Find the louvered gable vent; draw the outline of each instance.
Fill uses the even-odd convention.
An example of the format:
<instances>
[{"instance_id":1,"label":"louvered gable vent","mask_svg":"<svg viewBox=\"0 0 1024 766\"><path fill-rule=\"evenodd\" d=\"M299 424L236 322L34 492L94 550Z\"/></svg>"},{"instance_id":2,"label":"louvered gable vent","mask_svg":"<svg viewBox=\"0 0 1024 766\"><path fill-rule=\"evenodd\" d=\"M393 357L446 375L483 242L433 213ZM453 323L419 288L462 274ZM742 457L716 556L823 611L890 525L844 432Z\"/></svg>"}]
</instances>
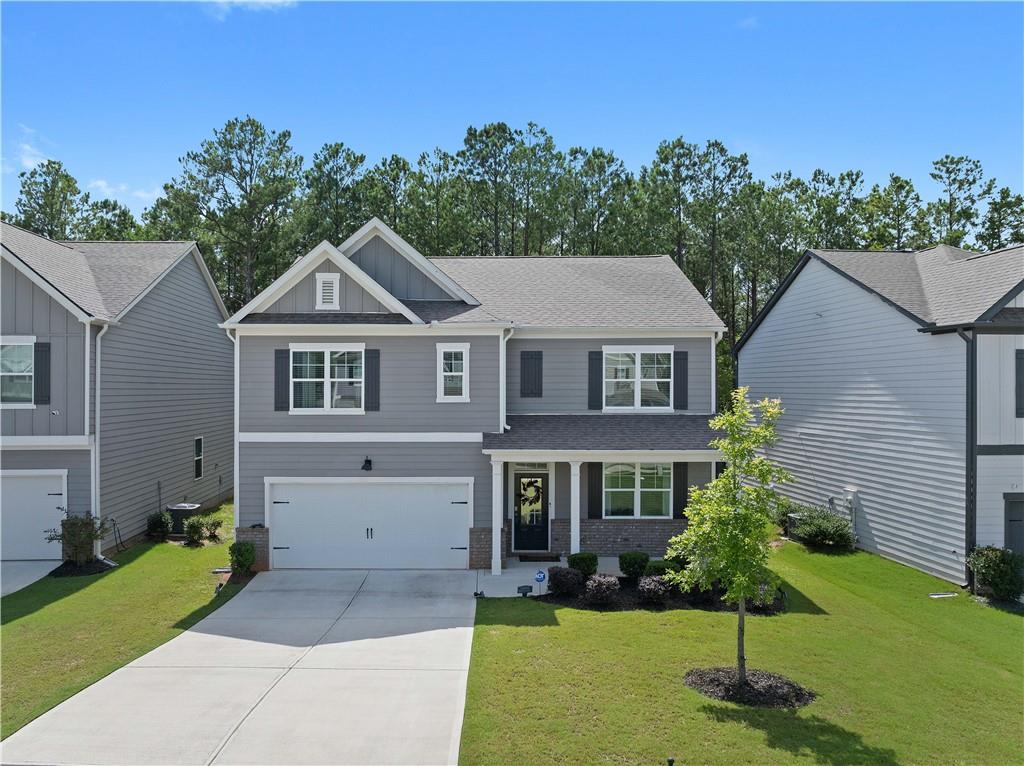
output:
<instances>
[{"instance_id":1,"label":"louvered gable vent","mask_svg":"<svg viewBox=\"0 0 1024 766\"><path fill-rule=\"evenodd\" d=\"M316 310L340 310L339 290L340 286L340 274L332 273L316 273Z\"/></svg>"}]
</instances>

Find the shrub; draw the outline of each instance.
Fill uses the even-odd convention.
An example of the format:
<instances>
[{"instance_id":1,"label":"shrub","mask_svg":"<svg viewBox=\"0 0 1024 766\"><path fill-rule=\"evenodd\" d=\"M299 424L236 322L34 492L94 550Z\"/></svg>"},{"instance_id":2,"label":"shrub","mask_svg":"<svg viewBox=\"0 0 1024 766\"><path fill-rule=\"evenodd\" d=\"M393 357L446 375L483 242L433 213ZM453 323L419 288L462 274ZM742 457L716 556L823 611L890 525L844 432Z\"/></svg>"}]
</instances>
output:
<instances>
[{"instance_id":1,"label":"shrub","mask_svg":"<svg viewBox=\"0 0 1024 766\"><path fill-rule=\"evenodd\" d=\"M618 559L620 571L628 578L636 580L642 575L650 559L649 555L640 551L628 551L620 554Z\"/></svg>"},{"instance_id":2,"label":"shrub","mask_svg":"<svg viewBox=\"0 0 1024 766\"><path fill-rule=\"evenodd\" d=\"M1024 575L1021 570L1024 565L1024 557L1010 550L989 546L975 548L968 556L966 561L974 573L977 584L991 589L993 596L998 600L1011 602L1019 600L1024 590Z\"/></svg>"},{"instance_id":3,"label":"shrub","mask_svg":"<svg viewBox=\"0 0 1024 766\"><path fill-rule=\"evenodd\" d=\"M247 574L251 572L256 560L256 556L255 547L252 542L244 541L235 541L228 547L232 571L237 574Z\"/></svg>"},{"instance_id":4,"label":"shrub","mask_svg":"<svg viewBox=\"0 0 1024 766\"><path fill-rule=\"evenodd\" d=\"M598 563L598 558L595 553L587 552L579 552L568 556L567 561L569 567L580 572L585 576L590 576L596 574Z\"/></svg>"},{"instance_id":5,"label":"shrub","mask_svg":"<svg viewBox=\"0 0 1024 766\"><path fill-rule=\"evenodd\" d=\"M216 542L220 540L220 530L223 525L223 520L212 516L203 516L203 527L206 537L210 540Z\"/></svg>"},{"instance_id":6,"label":"shrub","mask_svg":"<svg viewBox=\"0 0 1024 766\"><path fill-rule=\"evenodd\" d=\"M811 508L801 510L802 516L795 524L794 531L795 536L810 546L838 549L849 549L853 547L854 539L851 522L846 518L833 513L823 508Z\"/></svg>"},{"instance_id":7,"label":"shrub","mask_svg":"<svg viewBox=\"0 0 1024 766\"><path fill-rule=\"evenodd\" d=\"M640 600L646 603L661 605L665 603L671 590L671 586L662 576L641 576L638 582L638 592Z\"/></svg>"},{"instance_id":8,"label":"shrub","mask_svg":"<svg viewBox=\"0 0 1024 766\"><path fill-rule=\"evenodd\" d=\"M77 565L81 566L95 559L95 543L102 540L109 531L109 525L106 519L98 520L90 514L80 515L72 515L64 508L65 517L60 528L52 529L44 531L45 539L49 542L59 542L62 546L62 555L66 556Z\"/></svg>"},{"instance_id":9,"label":"shrub","mask_svg":"<svg viewBox=\"0 0 1024 766\"><path fill-rule=\"evenodd\" d=\"M653 559L647 563L642 574L646 577L659 577L664 575L669 572L677 572L682 570L677 562L673 560L659 559Z\"/></svg>"},{"instance_id":10,"label":"shrub","mask_svg":"<svg viewBox=\"0 0 1024 766\"><path fill-rule=\"evenodd\" d=\"M169 512L164 511L151 514L147 517L147 525L146 534L149 539L161 541L166 540L172 532L173 526L173 518Z\"/></svg>"},{"instance_id":11,"label":"shrub","mask_svg":"<svg viewBox=\"0 0 1024 766\"><path fill-rule=\"evenodd\" d=\"M566 567L556 566L548 568L549 581L548 582L549 592L554 595L571 596L578 596L582 591L586 582L586 576L578 570Z\"/></svg>"},{"instance_id":12,"label":"shrub","mask_svg":"<svg viewBox=\"0 0 1024 766\"><path fill-rule=\"evenodd\" d=\"M594 574L587 580L584 595L585 601L592 605L606 605L610 604L620 589L618 578L612 575L604 574Z\"/></svg>"},{"instance_id":13,"label":"shrub","mask_svg":"<svg viewBox=\"0 0 1024 766\"><path fill-rule=\"evenodd\" d=\"M205 521L200 515L184 518L183 527L186 545L196 546L201 545L205 536Z\"/></svg>"}]
</instances>

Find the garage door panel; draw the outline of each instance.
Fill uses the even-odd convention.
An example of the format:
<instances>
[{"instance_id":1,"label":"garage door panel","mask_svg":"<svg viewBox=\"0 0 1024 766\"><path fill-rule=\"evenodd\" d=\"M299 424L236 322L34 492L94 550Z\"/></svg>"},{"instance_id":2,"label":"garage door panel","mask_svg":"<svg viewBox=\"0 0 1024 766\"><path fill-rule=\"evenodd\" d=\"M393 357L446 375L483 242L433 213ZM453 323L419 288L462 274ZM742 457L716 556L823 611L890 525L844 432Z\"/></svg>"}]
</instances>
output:
<instances>
[{"instance_id":1,"label":"garage door panel","mask_svg":"<svg viewBox=\"0 0 1024 766\"><path fill-rule=\"evenodd\" d=\"M467 483L419 483L415 482L343 483L325 481L304 483L274 483L270 485L270 529L273 567L278 568L353 568L464 569L468 567L468 543L471 507L470 488Z\"/></svg>"},{"instance_id":2,"label":"garage door panel","mask_svg":"<svg viewBox=\"0 0 1024 766\"><path fill-rule=\"evenodd\" d=\"M61 556L61 543L45 541L45 530L59 528L64 515L62 508L67 504L64 492L65 476L55 473L18 472L0 473L0 557L4 560L59 560Z\"/></svg>"}]
</instances>

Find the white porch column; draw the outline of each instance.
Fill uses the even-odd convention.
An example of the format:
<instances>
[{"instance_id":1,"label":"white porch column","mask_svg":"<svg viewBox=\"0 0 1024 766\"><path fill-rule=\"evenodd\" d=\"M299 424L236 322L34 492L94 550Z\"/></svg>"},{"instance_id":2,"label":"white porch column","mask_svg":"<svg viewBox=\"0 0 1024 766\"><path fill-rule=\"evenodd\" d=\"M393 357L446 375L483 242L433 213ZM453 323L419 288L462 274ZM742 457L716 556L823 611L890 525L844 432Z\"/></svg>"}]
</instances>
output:
<instances>
[{"instance_id":1,"label":"white porch column","mask_svg":"<svg viewBox=\"0 0 1024 766\"><path fill-rule=\"evenodd\" d=\"M499 460L492 460L492 543L491 574L497 576L501 574L502 564L502 536L504 501L503 503L503 487L504 463Z\"/></svg>"},{"instance_id":2,"label":"white porch column","mask_svg":"<svg viewBox=\"0 0 1024 766\"><path fill-rule=\"evenodd\" d=\"M581 461L570 461L570 524L570 553L580 553L580 473Z\"/></svg>"}]
</instances>

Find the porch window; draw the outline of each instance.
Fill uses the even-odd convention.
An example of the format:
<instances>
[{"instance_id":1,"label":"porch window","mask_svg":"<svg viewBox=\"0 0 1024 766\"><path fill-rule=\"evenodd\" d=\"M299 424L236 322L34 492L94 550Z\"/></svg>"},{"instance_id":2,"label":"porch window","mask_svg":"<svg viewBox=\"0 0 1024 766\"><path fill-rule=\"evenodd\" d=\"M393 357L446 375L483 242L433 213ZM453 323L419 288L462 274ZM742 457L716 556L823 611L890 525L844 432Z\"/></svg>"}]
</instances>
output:
<instances>
[{"instance_id":1,"label":"porch window","mask_svg":"<svg viewBox=\"0 0 1024 766\"><path fill-rule=\"evenodd\" d=\"M604 346L604 410L670 410L672 406L672 347L647 347Z\"/></svg>"},{"instance_id":2,"label":"porch window","mask_svg":"<svg viewBox=\"0 0 1024 766\"><path fill-rule=\"evenodd\" d=\"M672 464L622 463L604 463L604 494L603 517L608 518L671 518Z\"/></svg>"},{"instance_id":3,"label":"porch window","mask_svg":"<svg viewBox=\"0 0 1024 766\"><path fill-rule=\"evenodd\" d=\"M361 414L364 410L363 398L364 384L364 349L362 344L337 345L316 348L294 343L291 347L291 412L321 413Z\"/></svg>"}]
</instances>

